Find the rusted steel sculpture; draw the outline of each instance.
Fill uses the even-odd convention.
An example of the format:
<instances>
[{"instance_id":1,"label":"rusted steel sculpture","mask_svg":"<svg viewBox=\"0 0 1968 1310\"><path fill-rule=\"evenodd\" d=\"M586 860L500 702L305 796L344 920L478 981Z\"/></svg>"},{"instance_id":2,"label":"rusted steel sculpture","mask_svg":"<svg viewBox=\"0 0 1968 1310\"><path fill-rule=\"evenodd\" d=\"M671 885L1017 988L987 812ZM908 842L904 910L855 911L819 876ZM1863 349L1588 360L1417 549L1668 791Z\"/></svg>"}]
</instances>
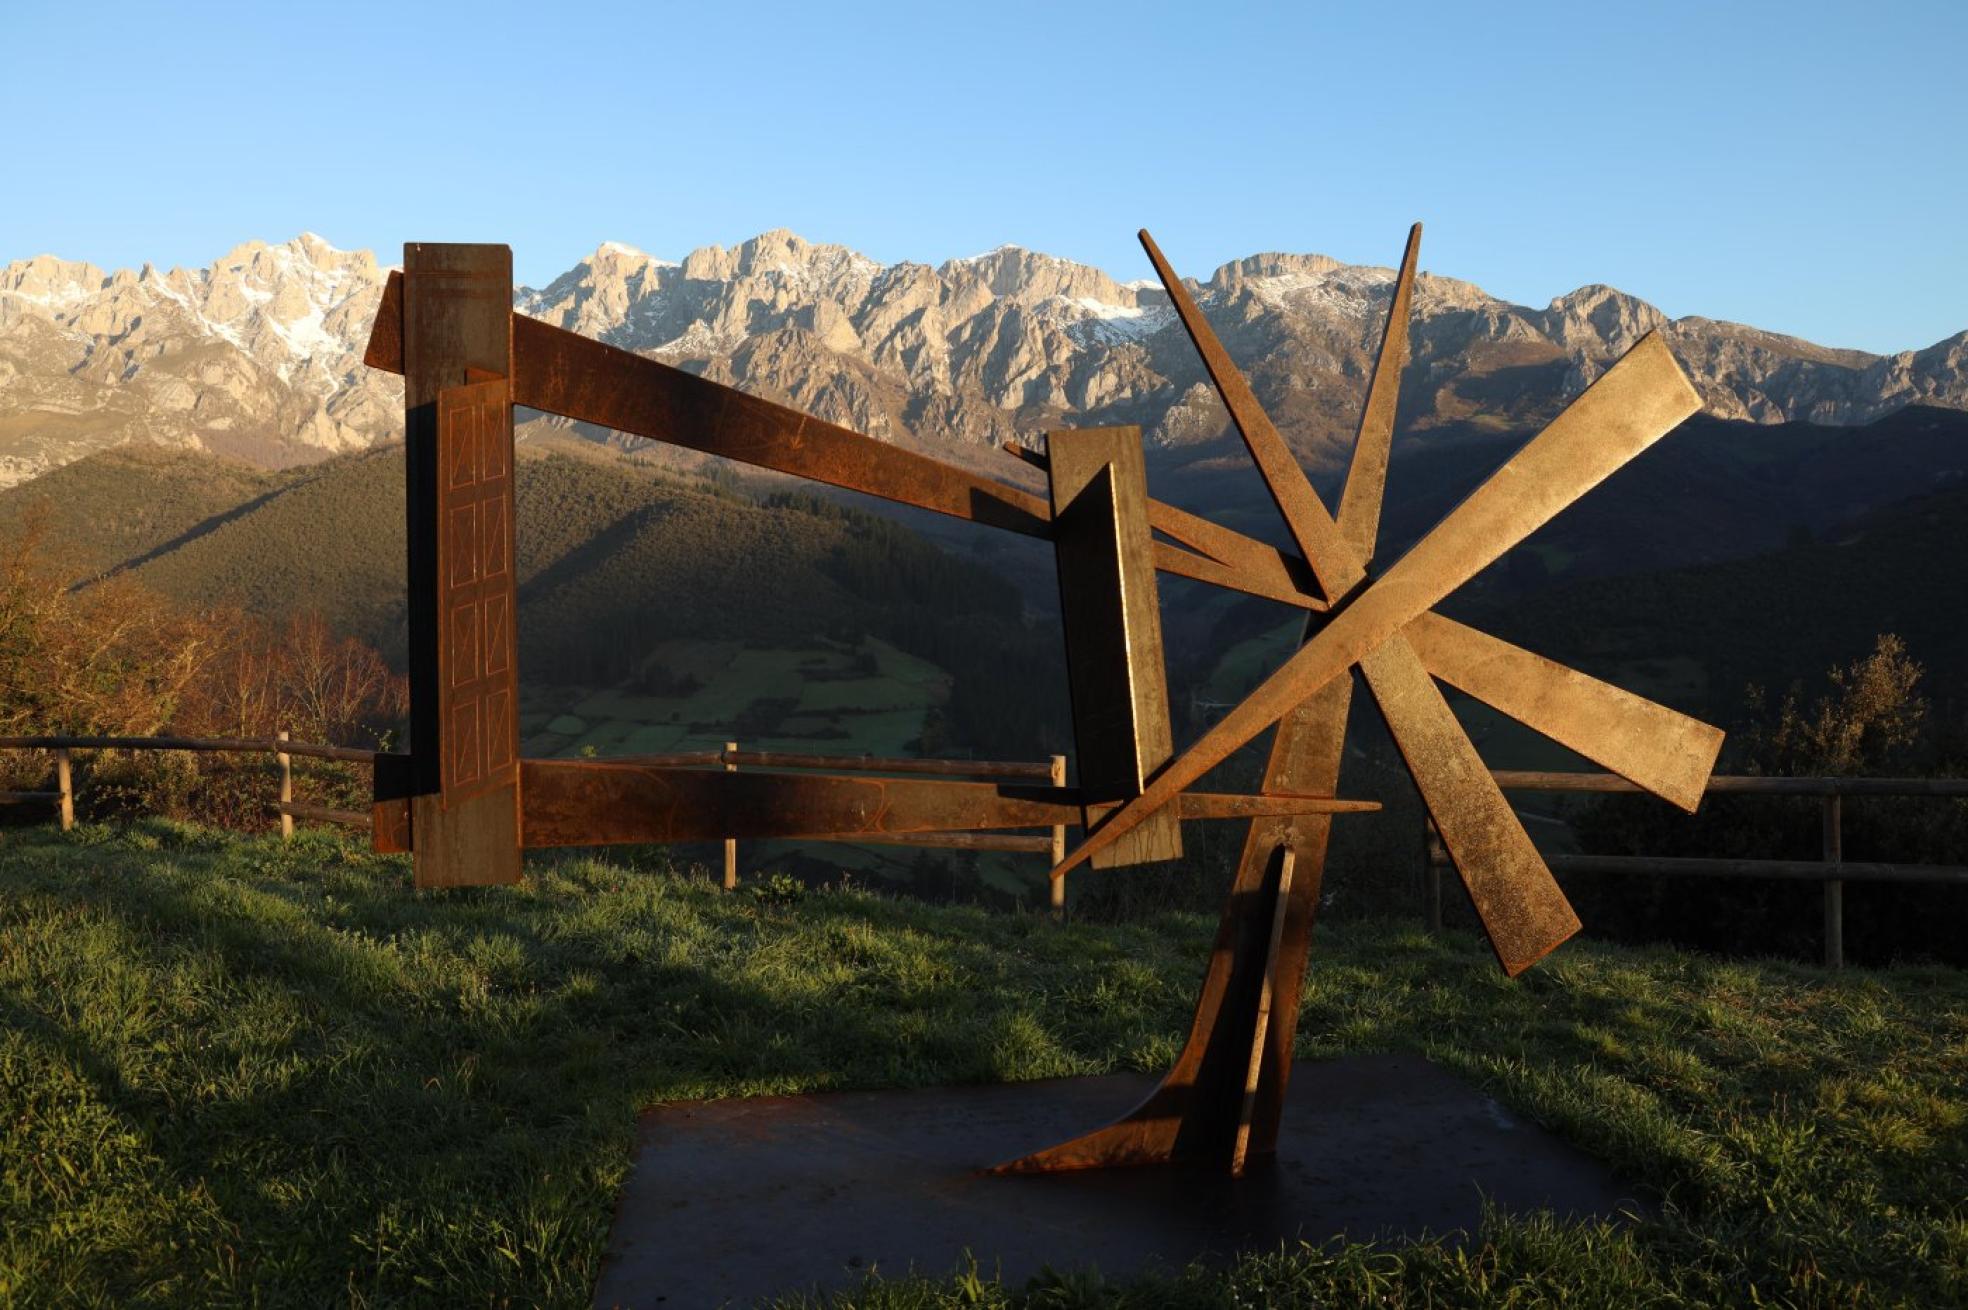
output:
<instances>
[{"instance_id":1,"label":"rusted steel sculpture","mask_svg":"<svg viewBox=\"0 0 1968 1310\"><path fill-rule=\"evenodd\" d=\"M1409 234L1337 516L1330 514L1152 239L1141 240L1299 547L1288 553L1149 497L1138 428L1049 432L1046 453L1016 452L1047 471L1047 499L511 312L510 252L503 246L411 245L385 292L365 362L405 375L410 537L412 752L378 768L373 838L378 849L411 851L419 887L515 882L522 848L626 842L919 833L1080 825L1088 836L1052 873L1179 856L1182 819L1246 819L1251 825L1187 1043L1173 1070L1142 1106L1109 1127L998 1167L1015 1173L1182 1160L1242 1169L1274 1151L1331 817L1378 806L1335 796L1355 666L1377 701L1507 973L1519 973L1575 932L1579 923L1435 685L1446 681L1687 810L1696 806L1722 740L1717 730L1429 612L1436 603L1698 408L1697 398L1658 336L1646 337L1430 534L1379 576L1370 575L1407 336L1421 228ZM511 406L521 405L1052 541L1058 564L1079 776L1077 788L670 768L619 762L517 758ZM1157 571L1209 582L1304 609L1308 633L1298 652L1189 749L1175 753L1162 665ZM1258 796L1189 792L1205 772L1275 722L1279 726Z\"/></svg>"},{"instance_id":2,"label":"rusted steel sculpture","mask_svg":"<svg viewBox=\"0 0 1968 1310\"><path fill-rule=\"evenodd\" d=\"M1420 235L1416 225L1404 251L1336 520L1326 509L1182 284L1145 231L1142 243L1328 603L1328 618L1309 632L1298 653L1098 828L1054 872L1055 877L1129 835L1130 825L1270 725L1278 724L1261 789L1268 794L1335 794L1356 664L1364 676L1507 973L1515 975L1557 946L1580 927L1570 907L1435 684L1446 681L1685 809L1694 810L1721 745L1720 731L1429 612L1431 606L1700 406L1658 335L1643 340L1383 576L1369 581L1407 338ZM1233 1170L1273 1150L1289 1077L1297 1014L1329 829L1325 815L1253 820L1187 1042L1172 1071L1140 1107L1113 1125L1002 1166L1010 1172L1176 1160L1227 1161Z\"/></svg>"}]
</instances>

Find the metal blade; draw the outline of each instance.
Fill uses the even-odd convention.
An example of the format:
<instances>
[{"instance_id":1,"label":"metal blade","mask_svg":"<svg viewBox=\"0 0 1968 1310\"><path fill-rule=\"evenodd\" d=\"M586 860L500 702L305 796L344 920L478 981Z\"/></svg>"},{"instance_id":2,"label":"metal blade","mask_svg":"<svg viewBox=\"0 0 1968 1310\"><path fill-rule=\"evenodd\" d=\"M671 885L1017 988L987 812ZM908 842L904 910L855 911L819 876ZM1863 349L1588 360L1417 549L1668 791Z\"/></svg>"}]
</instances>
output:
<instances>
[{"instance_id":1,"label":"metal blade","mask_svg":"<svg viewBox=\"0 0 1968 1310\"><path fill-rule=\"evenodd\" d=\"M1271 581L1162 541L1153 541L1150 546L1156 571L1184 577L1315 612L1324 611L1327 607L1323 600L1289 585L1275 586Z\"/></svg>"},{"instance_id":2,"label":"metal blade","mask_svg":"<svg viewBox=\"0 0 1968 1310\"><path fill-rule=\"evenodd\" d=\"M1362 670L1469 893L1501 966L1514 977L1578 931L1580 922L1443 697L1402 635L1397 635L1361 660Z\"/></svg>"},{"instance_id":3,"label":"metal blade","mask_svg":"<svg viewBox=\"0 0 1968 1310\"><path fill-rule=\"evenodd\" d=\"M961 468L883 442L655 361L604 345L522 315L514 315L515 403L946 514L1040 537L1048 535L1049 514L1042 498Z\"/></svg>"},{"instance_id":4,"label":"metal blade","mask_svg":"<svg viewBox=\"0 0 1968 1310\"><path fill-rule=\"evenodd\" d=\"M1403 632L1430 673L1613 772L1691 813L1698 807L1725 735L1718 729L1484 633L1429 612L1417 617Z\"/></svg>"},{"instance_id":5,"label":"metal blade","mask_svg":"<svg viewBox=\"0 0 1968 1310\"><path fill-rule=\"evenodd\" d=\"M1396 562L1372 590L1382 597L1376 606L1409 618L1434 604L1509 551L1600 482L1700 409L1700 398L1675 361L1659 331L1647 335Z\"/></svg>"},{"instance_id":6,"label":"metal blade","mask_svg":"<svg viewBox=\"0 0 1968 1310\"><path fill-rule=\"evenodd\" d=\"M1304 558L1289 553L1168 504L1151 500L1148 507L1150 527L1238 572L1248 581L1242 589L1258 594L1295 592L1317 602L1318 584L1315 573ZM1323 602L1312 606L1304 599L1287 602L1323 609Z\"/></svg>"},{"instance_id":7,"label":"metal blade","mask_svg":"<svg viewBox=\"0 0 1968 1310\"><path fill-rule=\"evenodd\" d=\"M1151 529L1148 524L1145 463L1138 426L1050 431L1047 446L1053 534L1079 784L1091 801L1123 799L1138 794L1146 776L1166 764L1174 752ZM1178 858L1183 850L1178 816L1165 812L1144 824L1096 861L1098 868Z\"/></svg>"},{"instance_id":8,"label":"metal blade","mask_svg":"<svg viewBox=\"0 0 1968 1310\"><path fill-rule=\"evenodd\" d=\"M1318 907L1331 827L1329 815L1253 822L1247 834L1232 895L1219 936L1218 957L1212 957L1212 974L1221 967L1226 976L1219 989L1230 985L1232 916L1255 913L1253 903L1280 846L1297 855L1298 875L1285 910L1284 932L1271 981L1274 1003L1260 1079L1256 1087L1247 1147L1258 1156L1274 1149L1290 1075L1300 999L1314 918ZM1263 790L1331 795L1337 793L1353 687L1350 676L1333 679L1279 721L1264 777ZM1197 1052L1204 1067L1211 1062L1206 1048ZM1204 1068L1198 1080L1214 1071Z\"/></svg>"},{"instance_id":9,"label":"metal blade","mask_svg":"<svg viewBox=\"0 0 1968 1310\"><path fill-rule=\"evenodd\" d=\"M1232 417L1296 543L1318 575L1329 600L1336 600L1345 589L1335 589L1327 579L1328 561L1343 554L1339 532L1296 459L1256 399L1249 386L1207 324L1184 285L1174 272L1145 228L1138 236Z\"/></svg>"},{"instance_id":10,"label":"metal blade","mask_svg":"<svg viewBox=\"0 0 1968 1310\"><path fill-rule=\"evenodd\" d=\"M1351 546L1362 569L1372 560L1376 543L1401 380L1407 362L1411 304L1422 226L1418 223L1411 227L1390 305L1336 517L1341 534Z\"/></svg>"},{"instance_id":11,"label":"metal blade","mask_svg":"<svg viewBox=\"0 0 1968 1310\"><path fill-rule=\"evenodd\" d=\"M1699 400L1657 332L1648 335L1372 585L1337 612L1324 629L1103 825L1052 871L1057 878L1114 841L1301 701L1525 538L1570 503L1699 408ZM1312 557L1324 578L1324 559Z\"/></svg>"}]
</instances>

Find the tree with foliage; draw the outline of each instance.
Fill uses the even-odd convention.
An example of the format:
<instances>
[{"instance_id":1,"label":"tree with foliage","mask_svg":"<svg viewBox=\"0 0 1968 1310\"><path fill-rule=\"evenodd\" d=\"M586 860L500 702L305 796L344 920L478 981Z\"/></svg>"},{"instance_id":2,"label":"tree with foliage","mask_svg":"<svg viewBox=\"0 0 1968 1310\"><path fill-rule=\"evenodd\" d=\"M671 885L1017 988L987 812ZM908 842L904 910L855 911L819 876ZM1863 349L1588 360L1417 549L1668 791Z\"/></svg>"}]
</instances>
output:
<instances>
[{"instance_id":1,"label":"tree with foliage","mask_svg":"<svg viewBox=\"0 0 1968 1310\"><path fill-rule=\"evenodd\" d=\"M298 740L385 745L407 708L404 682L368 644L334 633L319 615L300 614L278 622L234 609L181 609L121 576L79 582L65 577L46 559L42 534L32 524L0 545L0 731L9 735L269 737L285 728ZM106 751L79 757L85 808L138 811L256 826L266 822L265 762L218 756ZM317 798L350 805L367 784L354 769L318 768L309 773ZM6 785L23 790L43 786L50 767L47 757L15 752L5 757Z\"/></svg>"},{"instance_id":2,"label":"tree with foliage","mask_svg":"<svg viewBox=\"0 0 1968 1310\"><path fill-rule=\"evenodd\" d=\"M1869 654L1826 671L1824 689L1807 702L1802 686L1793 686L1773 709L1761 687L1748 688L1745 723L1732 735L1722 771L1775 777L1926 776L1961 773L1958 726L1937 718L1920 688L1923 671L1897 634L1881 634ZM1815 882L1597 875L1569 879L1566 886L1590 932L1632 940L1658 940L1721 952L1817 957L1822 945L1822 892ZM1583 807L1574 825L1584 851L1598 854L1811 860L1822 856L1822 802L1817 798L1711 793L1692 817L1645 797L1605 796ZM1904 957L1968 961L1968 943L1958 928L1968 899L1958 888L1918 884L1849 884L1845 890L1846 958L1879 964ZM1968 802L1927 797L1848 798L1842 805L1842 855L1855 861L1960 864L1968 845Z\"/></svg>"}]
</instances>

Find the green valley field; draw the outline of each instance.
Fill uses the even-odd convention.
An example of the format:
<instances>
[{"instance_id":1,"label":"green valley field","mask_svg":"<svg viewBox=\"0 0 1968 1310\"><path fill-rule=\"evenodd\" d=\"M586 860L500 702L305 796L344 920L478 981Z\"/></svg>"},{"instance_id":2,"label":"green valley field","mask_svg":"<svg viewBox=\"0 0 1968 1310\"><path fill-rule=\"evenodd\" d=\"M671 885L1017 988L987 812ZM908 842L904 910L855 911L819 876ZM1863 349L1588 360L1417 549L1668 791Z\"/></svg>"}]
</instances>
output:
<instances>
[{"instance_id":1,"label":"green valley field","mask_svg":"<svg viewBox=\"0 0 1968 1310\"><path fill-rule=\"evenodd\" d=\"M640 1107L656 1099L1007 1080L1167 1065L1183 1032L1213 925L1171 913L1116 927L807 889L782 878L725 896L700 876L641 860L541 859L520 888L415 894L403 862L317 832L288 845L151 821L125 828L11 829L0 846L0 1302L22 1305L587 1305ZM1598 1157L1654 1199L1658 1214L1624 1226L1496 1219L1465 1239L1291 1249L1157 1283L1103 1283L1092 1275L1026 1290L976 1282L870 1283L851 1305L1960 1305L1968 1293L1968 981L1943 967L1844 973L1575 942L1513 984L1474 937L1430 938L1404 922L1367 920L1322 927L1305 996L1299 1055L1416 1049Z\"/></svg>"}]
</instances>

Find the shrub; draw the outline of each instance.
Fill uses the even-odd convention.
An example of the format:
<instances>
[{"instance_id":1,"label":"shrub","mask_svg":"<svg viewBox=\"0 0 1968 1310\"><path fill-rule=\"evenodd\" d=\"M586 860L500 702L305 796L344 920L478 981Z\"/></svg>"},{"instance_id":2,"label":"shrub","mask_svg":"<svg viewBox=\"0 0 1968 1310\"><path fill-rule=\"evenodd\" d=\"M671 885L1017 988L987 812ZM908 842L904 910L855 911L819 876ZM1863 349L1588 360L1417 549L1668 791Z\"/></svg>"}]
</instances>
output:
<instances>
[{"instance_id":1,"label":"shrub","mask_svg":"<svg viewBox=\"0 0 1968 1310\"><path fill-rule=\"evenodd\" d=\"M1773 709L1759 687L1748 689L1746 723L1731 737L1726 771L1772 776L1930 776L1960 772L1960 726L1936 718L1920 690L1922 670L1897 635L1883 634L1868 655L1827 671L1824 690L1807 704L1795 685ZM1566 886L1591 932L1626 940L1656 940L1711 950L1817 958L1822 944L1822 891L1816 882L1619 876L1571 879ZM1583 849L1590 853L1814 860L1822 854L1822 808L1818 798L1712 794L1692 817L1648 797L1607 796L1583 807L1575 825ZM1958 931L1963 894L1946 886L1867 883L1845 887L1845 954L1855 962L1882 963L1903 957L1968 961L1968 945ZM1968 803L1926 797L1848 799L1842 803L1842 855L1856 861L1959 864L1968 845Z\"/></svg>"}]
</instances>

